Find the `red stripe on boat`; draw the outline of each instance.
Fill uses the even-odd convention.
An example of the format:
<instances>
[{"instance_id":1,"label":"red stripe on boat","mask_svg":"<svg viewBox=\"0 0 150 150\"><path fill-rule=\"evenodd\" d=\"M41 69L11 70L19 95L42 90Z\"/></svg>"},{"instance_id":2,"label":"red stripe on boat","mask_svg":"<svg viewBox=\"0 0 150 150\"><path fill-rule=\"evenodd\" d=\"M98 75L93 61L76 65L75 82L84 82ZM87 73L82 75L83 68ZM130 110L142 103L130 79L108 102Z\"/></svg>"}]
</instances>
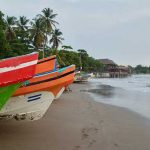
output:
<instances>
[{"instance_id":1,"label":"red stripe on boat","mask_svg":"<svg viewBox=\"0 0 150 150\"><path fill-rule=\"evenodd\" d=\"M36 60L38 59L38 53L32 53L30 54L21 56L5 59L1 60L0 63L0 68L7 67L15 67L21 64Z\"/></svg>"},{"instance_id":2,"label":"red stripe on boat","mask_svg":"<svg viewBox=\"0 0 150 150\"><path fill-rule=\"evenodd\" d=\"M5 86L16 83L25 81L31 78L35 75L35 72L36 64L38 60L38 53L33 53L26 55L2 60L1 62L0 60L0 69L3 71L0 74L0 87ZM24 65L24 64L28 63L26 64L28 65ZM18 66L22 65L21 67ZM12 70L11 68L12 66ZM6 72L5 70L6 68Z\"/></svg>"}]
</instances>

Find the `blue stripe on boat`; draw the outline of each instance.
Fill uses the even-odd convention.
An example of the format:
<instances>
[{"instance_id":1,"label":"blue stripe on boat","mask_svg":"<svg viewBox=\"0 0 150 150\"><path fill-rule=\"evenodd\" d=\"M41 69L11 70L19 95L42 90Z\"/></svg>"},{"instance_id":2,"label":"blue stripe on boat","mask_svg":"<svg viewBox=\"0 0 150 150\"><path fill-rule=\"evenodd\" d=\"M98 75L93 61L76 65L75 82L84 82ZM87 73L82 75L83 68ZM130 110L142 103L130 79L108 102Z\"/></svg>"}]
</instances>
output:
<instances>
[{"instance_id":1,"label":"blue stripe on boat","mask_svg":"<svg viewBox=\"0 0 150 150\"><path fill-rule=\"evenodd\" d=\"M57 72L62 72L67 69L72 67L73 66L75 65L71 65L66 67L65 67L58 70L54 70L49 72L46 72L38 74L35 75L34 78L47 75L50 74Z\"/></svg>"},{"instance_id":2,"label":"blue stripe on boat","mask_svg":"<svg viewBox=\"0 0 150 150\"><path fill-rule=\"evenodd\" d=\"M42 97L36 97L38 98L28 99L28 102L34 101L40 99Z\"/></svg>"},{"instance_id":3,"label":"blue stripe on boat","mask_svg":"<svg viewBox=\"0 0 150 150\"><path fill-rule=\"evenodd\" d=\"M43 94L36 94L38 95L30 96L27 98L30 99L41 96Z\"/></svg>"}]
</instances>

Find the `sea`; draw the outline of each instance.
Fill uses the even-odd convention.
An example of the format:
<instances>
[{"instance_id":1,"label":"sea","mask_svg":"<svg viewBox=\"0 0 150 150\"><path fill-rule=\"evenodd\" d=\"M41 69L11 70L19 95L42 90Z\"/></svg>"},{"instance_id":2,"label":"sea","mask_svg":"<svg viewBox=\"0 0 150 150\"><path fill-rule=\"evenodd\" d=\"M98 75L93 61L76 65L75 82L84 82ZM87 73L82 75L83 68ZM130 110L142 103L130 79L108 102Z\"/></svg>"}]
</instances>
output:
<instances>
[{"instance_id":1,"label":"sea","mask_svg":"<svg viewBox=\"0 0 150 150\"><path fill-rule=\"evenodd\" d=\"M103 103L120 107L126 108L139 114L150 119L150 75L132 75L132 76L125 78L106 78L92 79L89 81L91 86L89 90L88 88L88 92L93 96L95 101Z\"/></svg>"}]
</instances>

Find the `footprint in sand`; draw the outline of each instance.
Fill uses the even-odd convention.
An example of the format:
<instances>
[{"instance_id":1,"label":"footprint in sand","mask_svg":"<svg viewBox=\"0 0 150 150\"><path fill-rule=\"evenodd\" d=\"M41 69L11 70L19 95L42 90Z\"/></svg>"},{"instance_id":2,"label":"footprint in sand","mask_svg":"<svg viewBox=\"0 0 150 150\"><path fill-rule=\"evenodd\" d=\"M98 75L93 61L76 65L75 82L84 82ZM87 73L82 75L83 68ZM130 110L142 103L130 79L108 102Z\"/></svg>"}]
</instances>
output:
<instances>
[{"instance_id":1,"label":"footprint in sand","mask_svg":"<svg viewBox=\"0 0 150 150\"><path fill-rule=\"evenodd\" d=\"M73 150L79 150L83 148L81 147L87 148L87 149L91 147L97 142L96 139L95 139L99 130L99 129L95 127L95 124L91 123L91 127L87 127L82 129L81 132L81 143L77 146L74 147Z\"/></svg>"},{"instance_id":2,"label":"footprint in sand","mask_svg":"<svg viewBox=\"0 0 150 150\"><path fill-rule=\"evenodd\" d=\"M88 148L93 146L94 143L96 143L96 140L93 140L89 142Z\"/></svg>"},{"instance_id":3,"label":"footprint in sand","mask_svg":"<svg viewBox=\"0 0 150 150\"><path fill-rule=\"evenodd\" d=\"M91 128L83 128L81 132L82 136L82 140L89 137L90 135L94 135L97 134L99 129L94 127L89 127Z\"/></svg>"},{"instance_id":4,"label":"footprint in sand","mask_svg":"<svg viewBox=\"0 0 150 150\"><path fill-rule=\"evenodd\" d=\"M114 143L115 148L116 147L118 147L120 146L116 143Z\"/></svg>"},{"instance_id":5,"label":"footprint in sand","mask_svg":"<svg viewBox=\"0 0 150 150\"><path fill-rule=\"evenodd\" d=\"M75 146L73 150L78 150L82 147L79 146Z\"/></svg>"},{"instance_id":6,"label":"footprint in sand","mask_svg":"<svg viewBox=\"0 0 150 150\"><path fill-rule=\"evenodd\" d=\"M85 139L89 136L86 129L82 129L81 134L82 132L82 136L81 139L84 140Z\"/></svg>"},{"instance_id":7,"label":"footprint in sand","mask_svg":"<svg viewBox=\"0 0 150 150\"><path fill-rule=\"evenodd\" d=\"M94 127L86 127L88 128L83 128L81 131L81 136L82 134L81 138L84 142L84 146L86 142L86 145L88 148L93 146L96 142L96 140L94 139L96 135L97 134L99 129Z\"/></svg>"}]
</instances>

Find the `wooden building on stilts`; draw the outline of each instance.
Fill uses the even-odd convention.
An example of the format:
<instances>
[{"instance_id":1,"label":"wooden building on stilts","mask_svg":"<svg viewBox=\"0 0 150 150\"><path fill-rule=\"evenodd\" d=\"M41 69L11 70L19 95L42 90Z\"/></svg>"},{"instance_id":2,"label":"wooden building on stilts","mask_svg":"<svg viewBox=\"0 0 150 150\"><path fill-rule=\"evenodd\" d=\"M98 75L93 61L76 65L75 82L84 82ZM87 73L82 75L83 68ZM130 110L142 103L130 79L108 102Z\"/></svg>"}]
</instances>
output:
<instances>
[{"instance_id":1,"label":"wooden building on stilts","mask_svg":"<svg viewBox=\"0 0 150 150\"><path fill-rule=\"evenodd\" d=\"M99 61L103 64L103 68L101 74L100 72L100 77L105 77L106 74L106 77L113 78L121 78L129 76L131 73L131 69L127 66L122 66L118 65L113 61L109 59L99 59Z\"/></svg>"}]
</instances>

